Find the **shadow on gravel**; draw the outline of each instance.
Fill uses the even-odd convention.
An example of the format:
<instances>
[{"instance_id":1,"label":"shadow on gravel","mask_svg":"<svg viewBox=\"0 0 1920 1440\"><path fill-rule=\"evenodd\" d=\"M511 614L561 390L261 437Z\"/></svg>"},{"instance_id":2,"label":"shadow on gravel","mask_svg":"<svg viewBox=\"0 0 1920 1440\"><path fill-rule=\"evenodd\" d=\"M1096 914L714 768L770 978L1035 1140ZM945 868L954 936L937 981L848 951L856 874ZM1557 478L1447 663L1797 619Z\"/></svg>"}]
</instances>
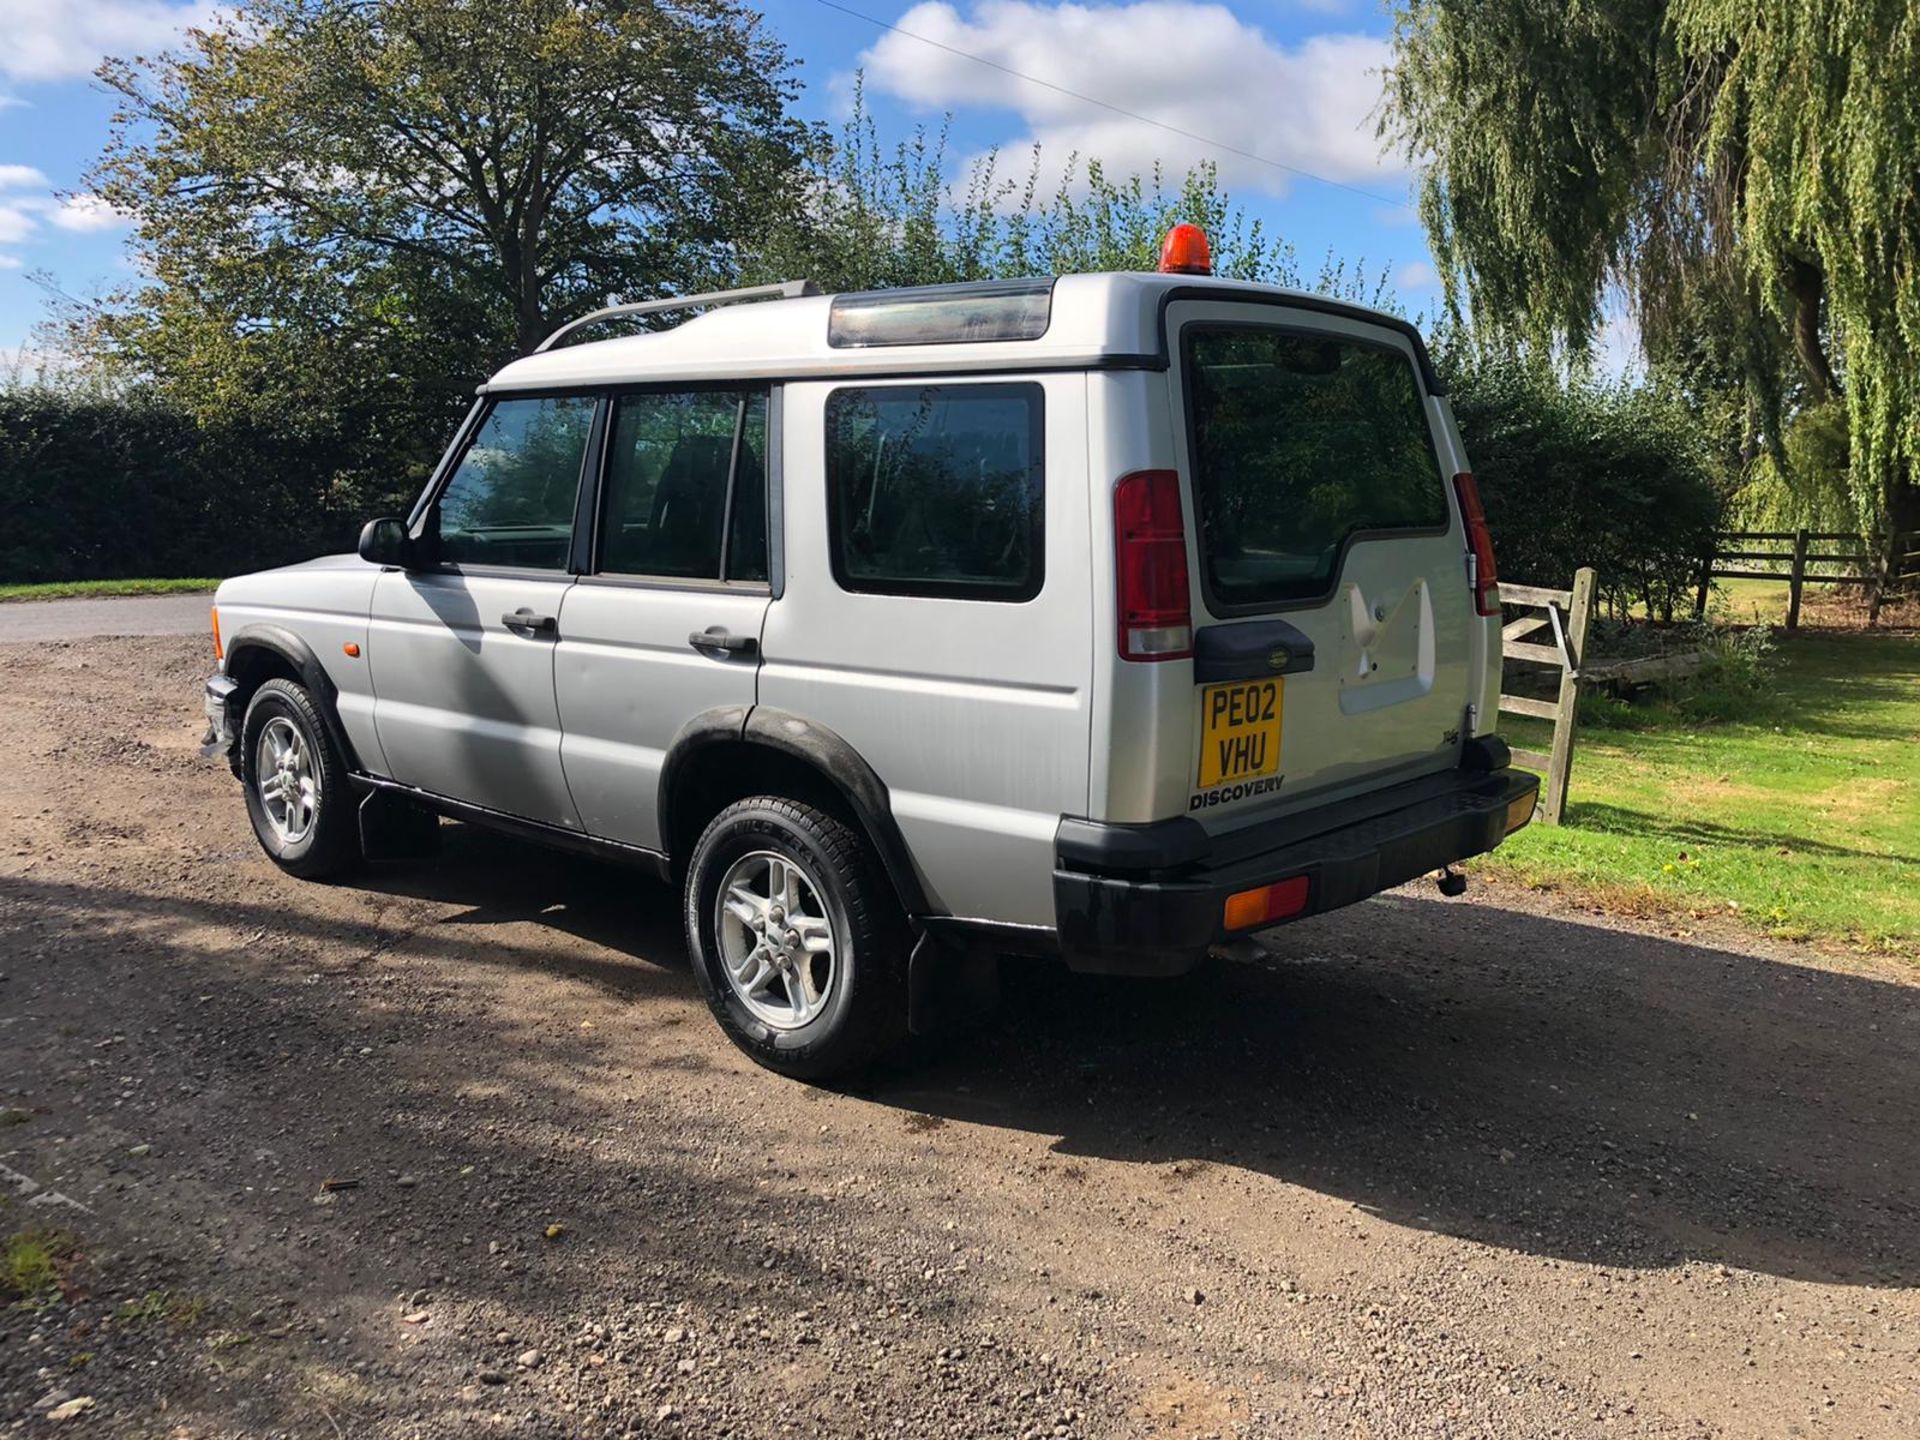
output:
<instances>
[{"instance_id":1,"label":"shadow on gravel","mask_svg":"<svg viewBox=\"0 0 1920 1440\"><path fill-rule=\"evenodd\" d=\"M684 971L687 963L677 892L648 875L589 858L521 842L472 825L442 824L440 852L430 861L374 866L348 883L349 888L468 907L439 921L442 926L535 923L658 966ZM640 982L622 965L609 978L617 987Z\"/></svg>"},{"instance_id":2,"label":"shadow on gravel","mask_svg":"<svg viewBox=\"0 0 1920 1440\"><path fill-rule=\"evenodd\" d=\"M1339 1197L1396 1222L1527 1253L1623 1267L1714 1261L1787 1277L1848 1283L1920 1284L1920 989L1497 908L1396 895L1273 933L1269 963L1215 966L1178 982L1107 982L1009 960L997 1022L939 1045L854 1093L889 1107L1054 1137L1057 1152L1143 1163L1238 1167ZM365 883L367 921L288 912L282 896L258 904L184 900L97 887L0 881L0 900L22 901L58 926L134 927L183 967L182 985L206 986L211 971L258 989L264 978L193 946L194 927L288 926L335 970L410 948L438 960L567 974L632 1000L692 996L672 893L635 875L455 826L439 863L379 870ZM521 1070L642 1072L664 1064L706 1064L669 1030L639 1023L623 1036L499 1033L501 1074L457 1078L512 1087ZM317 1046L342 1047L385 1022L380 1012L325 1014L287 983L276 1032L221 1055L224 1068L282 1051L306 1028ZM531 921L614 952L613 956L479 939L465 926ZM377 919L383 893L467 908L411 931ZM539 1100L563 1131L588 1124L550 1077ZM423 1097L441 1082L424 1042L403 1083ZM411 1120L424 1136L437 1128L430 1102L414 1099ZM403 1024L383 1044L415 1044ZM459 1025L496 1025L482 1010Z\"/></svg>"},{"instance_id":3,"label":"shadow on gravel","mask_svg":"<svg viewBox=\"0 0 1920 1440\"><path fill-rule=\"evenodd\" d=\"M1106 981L1008 962L1000 1022L880 1085L872 1098L912 1111L1058 1136L1057 1152L1140 1162L1235 1166L1339 1196L1392 1221L1529 1253L1625 1267L1713 1261L1792 1278L1849 1283L1920 1284L1920 989L1492 907L1395 895L1270 934L1265 965L1216 965L1178 982Z\"/></svg>"}]
</instances>

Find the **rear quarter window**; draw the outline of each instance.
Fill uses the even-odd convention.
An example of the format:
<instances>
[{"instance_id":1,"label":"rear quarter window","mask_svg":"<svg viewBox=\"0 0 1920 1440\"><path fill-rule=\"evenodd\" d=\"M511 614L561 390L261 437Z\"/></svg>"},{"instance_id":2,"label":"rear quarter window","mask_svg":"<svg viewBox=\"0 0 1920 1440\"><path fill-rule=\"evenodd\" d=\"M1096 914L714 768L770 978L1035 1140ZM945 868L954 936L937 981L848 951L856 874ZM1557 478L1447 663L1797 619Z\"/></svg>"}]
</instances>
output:
<instances>
[{"instance_id":1,"label":"rear quarter window","mask_svg":"<svg viewBox=\"0 0 1920 1440\"><path fill-rule=\"evenodd\" d=\"M827 468L831 559L836 582L848 591L1020 602L1039 594L1044 578L1043 387L1032 383L980 383L838 389L826 404Z\"/></svg>"},{"instance_id":2,"label":"rear quarter window","mask_svg":"<svg viewBox=\"0 0 1920 1440\"><path fill-rule=\"evenodd\" d=\"M1396 347L1347 336L1258 325L1186 326L1183 341L1193 485L1208 598L1217 611L1243 611L1315 600L1330 592L1349 539L1384 532L1439 532L1450 524L1450 513L1423 398L1410 357Z\"/></svg>"}]
</instances>

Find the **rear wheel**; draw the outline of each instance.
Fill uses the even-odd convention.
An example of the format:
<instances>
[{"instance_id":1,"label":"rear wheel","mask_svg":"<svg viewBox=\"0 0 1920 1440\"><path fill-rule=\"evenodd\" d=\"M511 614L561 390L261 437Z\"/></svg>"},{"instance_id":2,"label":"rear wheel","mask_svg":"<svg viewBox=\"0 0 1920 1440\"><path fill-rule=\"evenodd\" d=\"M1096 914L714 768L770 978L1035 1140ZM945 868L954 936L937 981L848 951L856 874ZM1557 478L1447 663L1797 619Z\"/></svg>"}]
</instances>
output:
<instances>
[{"instance_id":1,"label":"rear wheel","mask_svg":"<svg viewBox=\"0 0 1920 1440\"><path fill-rule=\"evenodd\" d=\"M718 1021L738 1046L761 1065L798 1078L821 1079L859 1069L896 1047L906 1036L906 927L896 899L865 838L838 818L812 806L762 795L734 803L713 819L695 848L684 887L685 924L696 977Z\"/></svg>"},{"instance_id":2,"label":"rear wheel","mask_svg":"<svg viewBox=\"0 0 1920 1440\"><path fill-rule=\"evenodd\" d=\"M301 878L320 879L344 872L360 860L354 808L348 788L346 764L333 745L315 702L305 689L292 681L276 678L263 682L250 700L243 723L240 747L243 783L250 820L263 851L281 868Z\"/></svg>"}]
</instances>

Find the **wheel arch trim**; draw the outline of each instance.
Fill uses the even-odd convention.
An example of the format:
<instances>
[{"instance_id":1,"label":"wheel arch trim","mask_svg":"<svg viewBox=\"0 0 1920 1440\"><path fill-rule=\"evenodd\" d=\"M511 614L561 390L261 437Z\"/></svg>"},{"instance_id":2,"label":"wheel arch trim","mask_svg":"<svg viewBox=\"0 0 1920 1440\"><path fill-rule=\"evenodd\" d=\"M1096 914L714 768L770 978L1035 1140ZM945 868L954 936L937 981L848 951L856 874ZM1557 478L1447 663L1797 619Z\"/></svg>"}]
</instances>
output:
<instances>
[{"instance_id":1,"label":"wheel arch trim","mask_svg":"<svg viewBox=\"0 0 1920 1440\"><path fill-rule=\"evenodd\" d=\"M892 810L890 794L883 780L849 742L832 730L791 713L768 706L732 706L703 712L687 722L673 740L660 776L658 801L661 839L670 851L673 832L675 793L699 753L717 744L744 743L799 761L831 784L846 802L876 854L908 915L918 918L934 911Z\"/></svg>"},{"instance_id":2,"label":"wheel arch trim","mask_svg":"<svg viewBox=\"0 0 1920 1440\"><path fill-rule=\"evenodd\" d=\"M237 659L251 650L263 651L276 656L291 666L313 698L331 739L350 771L361 769L356 752L339 719L337 705L338 688L310 645L296 633L282 626L265 623L254 623L242 627L225 641L225 673L233 677ZM244 713L233 728L237 737L244 723Z\"/></svg>"}]
</instances>

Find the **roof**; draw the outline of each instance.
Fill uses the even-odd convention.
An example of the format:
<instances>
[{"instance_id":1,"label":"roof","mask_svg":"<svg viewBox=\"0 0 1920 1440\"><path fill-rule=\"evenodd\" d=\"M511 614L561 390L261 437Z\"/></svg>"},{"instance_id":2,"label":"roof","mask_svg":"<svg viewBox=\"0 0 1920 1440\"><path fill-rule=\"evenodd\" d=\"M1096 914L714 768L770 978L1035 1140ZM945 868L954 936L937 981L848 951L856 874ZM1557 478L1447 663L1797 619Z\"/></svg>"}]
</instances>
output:
<instances>
[{"instance_id":1,"label":"roof","mask_svg":"<svg viewBox=\"0 0 1920 1440\"><path fill-rule=\"evenodd\" d=\"M1180 274L1106 273L1069 275L1026 283L1032 295L1051 287L1051 313L1039 338L850 346L829 344L829 321L835 305L911 296L933 301L979 293L983 287L953 286L846 296L805 296L716 306L672 328L560 347L516 360L497 373L484 389L489 392L688 380L840 378L874 371L892 374L1078 368L1123 365L1164 367L1161 308L1169 298L1200 298L1217 289L1223 298L1245 299L1334 313L1389 326L1410 338L1431 388L1437 391L1416 331L1399 317L1275 286Z\"/></svg>"}]
</instances>

